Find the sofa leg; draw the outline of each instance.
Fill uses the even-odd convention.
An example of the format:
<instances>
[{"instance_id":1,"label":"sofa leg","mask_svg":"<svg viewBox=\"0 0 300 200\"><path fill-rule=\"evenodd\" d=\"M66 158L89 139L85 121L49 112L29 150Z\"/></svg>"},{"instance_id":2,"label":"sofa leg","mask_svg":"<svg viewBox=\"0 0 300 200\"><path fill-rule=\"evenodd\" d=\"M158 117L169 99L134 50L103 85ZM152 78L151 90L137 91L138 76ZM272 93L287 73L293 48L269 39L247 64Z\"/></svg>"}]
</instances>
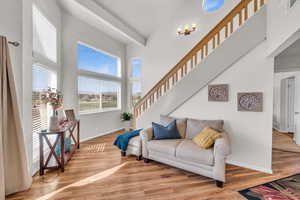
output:
<instances>
[{"instance_id":1,"label":"sofa leg","mask_svg":"<svg viewBox=\"0 0 300 200\"><path fill-rule=\"evenodd\" d=\"M149 163L151 161L149 159L145 158L144 159L144 163Z\"/></svg>"},{"instance_id":2,"label":"sofa leg","mask_svg":"<svg viewBox=\"0 0 300 200\"><path fill-rule=\"evenodd\" d=\"M124 157L126 156L126 152L125 151L121 151L121 156Z\"/></svg>"},{"instance_id":3,"label":"sofa leg","mask_svg":"<svg viewBox=\"0 0 300 200\"><path fill-rule=\"evenodd\" d=\"M138 156L137 156L136 160L140 161L141 159L142 161L142 155Z\"/></svg>"},{"instance_id":4,"label":"sofa leg","mask_svg":"<svg viewBox=\"0 0 300 200\"><path fill-rule=\"evenodd\" d=\"M215 180L216 186L220 188L223 188L223 182L221 181Z\"/></svg>"}]
</instances>

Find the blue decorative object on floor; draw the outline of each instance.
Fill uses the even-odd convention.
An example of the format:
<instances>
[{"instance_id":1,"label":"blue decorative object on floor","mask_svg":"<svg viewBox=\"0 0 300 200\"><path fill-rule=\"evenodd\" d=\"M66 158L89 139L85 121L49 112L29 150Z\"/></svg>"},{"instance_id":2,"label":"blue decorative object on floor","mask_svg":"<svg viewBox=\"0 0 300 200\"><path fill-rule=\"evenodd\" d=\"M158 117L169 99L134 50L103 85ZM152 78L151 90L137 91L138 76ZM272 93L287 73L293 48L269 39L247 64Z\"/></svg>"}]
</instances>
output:
<instances>
[{"instance_id":1,"label":"blue decorative object on floor","mask_svg":"<svg viewBox=\"0 0 300 200\"><path fill-rule=\"evenodd\" d=\"M68 152L72 151L71 150L71 138L68 137L64 139L64 147L65 153ZM61 151L60 138L58 141L58 145L56 145L55 150L56 155L59 156L61 155Z\"/></svg>"},{"instance_id":2,"label":"blue decorative object on floor","mask_svg":"<svg viewBox=\"0 0 300 200\"><path fill-rule=\"evenodd\" d=\"M114 145L118 147L121 151L125 152L127 149L128 144L130 139L133 137L138 136L140 132L143 129L138 129L140 130L136 130L124 133L118 136L114 142Z\"/></svg>"},{"instance_id":3,"label":"blue decorative object on floor","mask_svg":"<svg viewBox=\"0 0 300 200\"><path fill-rule=\"evenodd\" d=\"M171 139L181 139L181 137L178 131L176 123L176 120L174 120L174 121L167 125L166 127L159 124L153 122L152 125L154 137L154 140Z\"/></svg>"},{"instance_id":4,"label":"blue decorative object on floor","mask_svg":"<svg viewBox=\"0 0 300 200\"><path fill-rule=\"evenodd\" d=\"M210 12L215 11L222 7L224 4L224 0L203 0L203 10L207 12Z\"/></svg>"}]
</instances>

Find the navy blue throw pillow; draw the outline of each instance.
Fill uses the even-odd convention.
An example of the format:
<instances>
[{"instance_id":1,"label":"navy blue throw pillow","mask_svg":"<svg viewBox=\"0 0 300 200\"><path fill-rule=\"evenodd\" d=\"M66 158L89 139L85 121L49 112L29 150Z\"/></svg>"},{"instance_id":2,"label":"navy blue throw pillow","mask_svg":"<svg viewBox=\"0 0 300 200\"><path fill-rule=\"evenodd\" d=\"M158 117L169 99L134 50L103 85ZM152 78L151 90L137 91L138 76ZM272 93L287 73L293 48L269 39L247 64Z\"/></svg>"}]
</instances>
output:
<instances>
[{"instance_id":1,"label":"navy blue throw pillow","mask_svg":"<svg viewBox=\"0 0 300 200\"><path fill-rule=\"evenodd\" d=\"M153 133L154 135L154 140L171 139L181 139L181 137L178 131L176 123L176 120L174 120L174 121L167 125L166 127L156 123L152 122Z\"/></svg>"}]
</instances>

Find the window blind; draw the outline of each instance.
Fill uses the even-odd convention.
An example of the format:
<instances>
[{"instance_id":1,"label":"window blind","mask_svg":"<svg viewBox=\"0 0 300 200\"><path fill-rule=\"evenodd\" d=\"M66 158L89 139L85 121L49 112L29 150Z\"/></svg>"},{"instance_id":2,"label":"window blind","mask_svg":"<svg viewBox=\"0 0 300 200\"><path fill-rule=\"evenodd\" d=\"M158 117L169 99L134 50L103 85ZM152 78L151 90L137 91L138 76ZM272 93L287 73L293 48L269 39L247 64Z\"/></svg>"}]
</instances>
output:
<instances>
[{"instance_id":1,"label":"window blind","mask_svg":"<svg viewBox=\"0 0 300 200\"><path fill-rule=\"evenodd\" d=\"M48 89L48 87L55 88L57 87L57 75L53 72L46 69L38 65L34 65L32 68L32 103L32 118L33 138L33 142L32 140L33 148L33 162L38 161L39 157L39 138L37 133L44 129L47 129L48 125L49 115L51 112L50 108L46 105L42 103L40 99L41 95L42 92Z\"/></svg>"}]
</instances>

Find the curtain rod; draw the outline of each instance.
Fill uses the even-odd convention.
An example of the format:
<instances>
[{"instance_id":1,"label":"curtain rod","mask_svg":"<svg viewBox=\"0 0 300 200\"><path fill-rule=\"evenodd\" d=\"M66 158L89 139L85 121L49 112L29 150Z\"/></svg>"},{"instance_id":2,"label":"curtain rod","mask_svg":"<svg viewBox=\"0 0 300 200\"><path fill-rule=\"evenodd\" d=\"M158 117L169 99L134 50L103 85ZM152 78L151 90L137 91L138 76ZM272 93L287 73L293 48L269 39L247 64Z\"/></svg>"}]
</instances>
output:
<instances>
[{"instance_id":1,"label":"curtain rod","mask_svg":"<svg viewBox=\"0 0 300 200\"><path fill-rule=\"evenodd\" d=\"M19 42L15 41L8 41L8 43L16 47L17 47L21 44Z\"/></svg>"}]
</instances>

